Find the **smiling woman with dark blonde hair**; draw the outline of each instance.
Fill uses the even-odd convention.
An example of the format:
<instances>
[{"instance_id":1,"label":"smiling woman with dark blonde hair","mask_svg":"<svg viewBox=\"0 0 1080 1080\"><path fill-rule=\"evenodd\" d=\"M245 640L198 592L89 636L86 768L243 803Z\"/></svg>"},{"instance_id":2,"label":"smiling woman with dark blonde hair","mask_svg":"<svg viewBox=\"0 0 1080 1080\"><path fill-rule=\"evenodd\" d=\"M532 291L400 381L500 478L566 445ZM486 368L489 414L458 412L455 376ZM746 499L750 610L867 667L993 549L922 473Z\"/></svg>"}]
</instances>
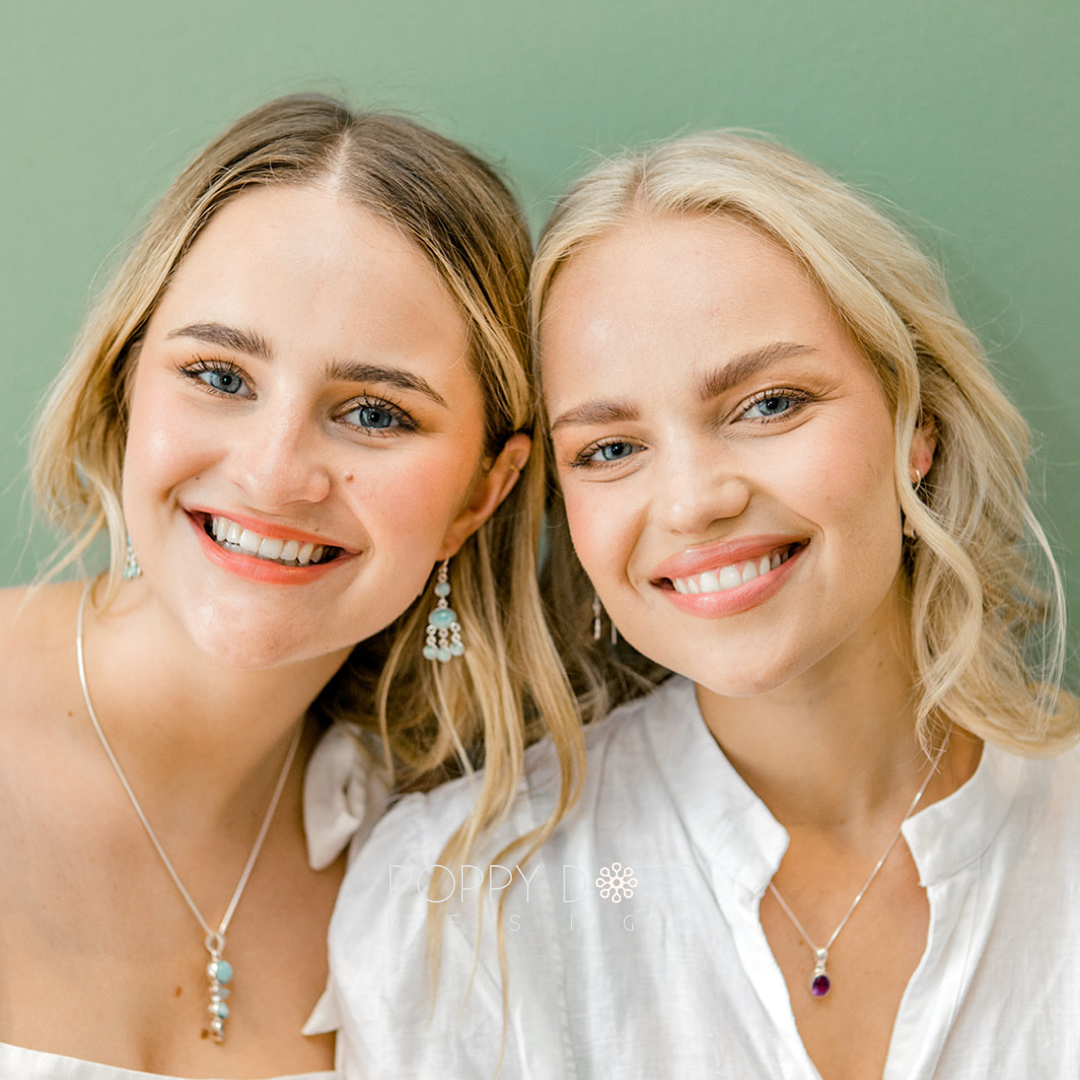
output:
<instances>
[{"instance_id":1,"label":"smiling woman with dark blonde hair","mask_svg":"<svg viewBox=\"0 0 1080 1080\"><path fill-rule=\"evenodd\" d=\"M955 313L937 269L868 201L799 157L763 139L722 132L684 138L604 163L566 193L541 237L531 285L543 398L557 479L547 566L558 639L585 703L597 713L633 694L633 672L662 685L587 728L588 770L581 797L531 863L508 865L483 851L461 869L458 896L440 895L456 928L442 955L434 1026L418 1040L431 1009L394 990L419 980L418 909L411 871L428 866L471 793L459 783L407 801L386 818L348 875L332 931L332 968L347 994L349 1056L365 1032L398 1016L411 1032L388 1056L425 1075L611 1078L732 1077L753 1080L1071 1076L1079 1072L1080 865L1073 850L1080 821L1077 701L1058 687L1064 646L1061 580L1026 495L1027 426L996 385L977 341ZM507 822L508 836L549 819L557 793L550 745L530 751L523 790ZM384 939L344 955L344 915L378 926ZM390 993L363 987L360 959L396 960Z\"/></svg>"},{"instance_id":2,"label":"smiling woman with dark blonde hair","mask_svg":"<svg viewBox=\"0 0 1080 1080\"><path fill-rule=\"evenodd\" d=\"M71 540L57 564L72 565L104 532L112 560L103 576L0 593L0 817L0 987L0 1076L60 1080L121 1080L144 1075L243 1077L331 1075L337 1017L326 987L325 933L351 836L356 847L382 809L388 788L421 789L471 769L481 743L489 769L462 836L485 827L513 793L526 737L561 725L568 747L578 738L577 710L542 619L534 561L546 479L529 461L533 416L526 301L529 237L512 195L490 167L465 149L403 117L360 113L319 95L278 99L242 118L203 151L170 188L100 301L42 410L32 453L39 501Z\"/></svg>"}]
</instances>

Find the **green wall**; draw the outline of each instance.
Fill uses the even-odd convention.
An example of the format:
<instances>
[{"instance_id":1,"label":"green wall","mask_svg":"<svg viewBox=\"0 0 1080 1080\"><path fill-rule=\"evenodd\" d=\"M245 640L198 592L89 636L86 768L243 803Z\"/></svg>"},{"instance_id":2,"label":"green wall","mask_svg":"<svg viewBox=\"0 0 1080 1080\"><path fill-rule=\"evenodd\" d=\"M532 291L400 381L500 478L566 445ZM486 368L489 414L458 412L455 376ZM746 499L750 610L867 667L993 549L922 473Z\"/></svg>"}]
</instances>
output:
<instances>
[{"instance_id":1,"label":"green wall","mask_svg":"<svg viewBox=\"0 0 1080 1080\"><path fill-rule=\"evenodd\" d=\"M0 329L0 583L29 579L50 539L40 527L26 540L32 514L24 489L25 438L34 404L64 356L94 290L142 212L201 143L233 117L271 95L311 88L347 93L356 103L405 108L499 159L514 177L537 225L551 197L577 170L588 153L705 126L734 125L770 131L840 174L893 200L947 266L961 309L984 338L1001 374L1036 430L1041 453L1032 475L1068 576L1074 612L1080 610L1080 553L1077 549L1080 370L1073 357L1080 334L1080 224L1074 202L1080 159L1080 8L1074 0L894 0L889 5L850 0L670 0L663 4L641 0L397 0L376 5L345 0L186 0L182 3L123 0L8 2L0 31Z\"/></svg>"}]
</instances>

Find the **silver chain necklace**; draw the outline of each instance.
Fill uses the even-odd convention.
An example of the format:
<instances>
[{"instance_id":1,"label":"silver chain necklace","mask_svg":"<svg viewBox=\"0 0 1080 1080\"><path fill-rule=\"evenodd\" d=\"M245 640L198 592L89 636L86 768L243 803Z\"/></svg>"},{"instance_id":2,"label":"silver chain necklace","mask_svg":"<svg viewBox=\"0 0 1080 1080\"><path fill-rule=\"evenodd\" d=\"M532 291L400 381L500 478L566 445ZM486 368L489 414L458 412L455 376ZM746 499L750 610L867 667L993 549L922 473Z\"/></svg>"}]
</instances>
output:
<instances>
[{"instance_id":1,"label":"silver chain necklace","mask_svg":"<svg viewBox=\"0 0 1080 1080\"><path fill-rule=\"evenodd\" d=\"M303 724L298 722L268 807L251 851L224 915L216 930L211 928L182 882L149 822L105 735L91 702L85 670L83 643L84 611L91 587L88 583L80 601L77 618L76 651L78 674L85 704L95 731L143 827L184 900L205 933L204 944L210 956L206 971L209 982L208 1028L211 1038L220 1045L224 1040L224 1022L230 1011L225 1000L231 992L226 986L233 978L233 966L222 957L226 942L225 934L245 889L272 821L298 748Z\"/></svg>"},{"instance_id":2,"label":"silver chain necklace","mask_svg":"<svg viewBox=\"0 0 1080 1080\"><path fill-rule=\"evenodd\" d=\"M883 854L876 863L862 887L824 946L818 947L813 941L771 880L768 888L814 955L814 966L809 985L811 994L819 1000L825 997L832 989L832 981L826 970L829 950L847 923L886 861L901 836L903 827L921 800L936 769L947 744L943 744L931 761L931 767Z\"/></svg>"}]
</instances>

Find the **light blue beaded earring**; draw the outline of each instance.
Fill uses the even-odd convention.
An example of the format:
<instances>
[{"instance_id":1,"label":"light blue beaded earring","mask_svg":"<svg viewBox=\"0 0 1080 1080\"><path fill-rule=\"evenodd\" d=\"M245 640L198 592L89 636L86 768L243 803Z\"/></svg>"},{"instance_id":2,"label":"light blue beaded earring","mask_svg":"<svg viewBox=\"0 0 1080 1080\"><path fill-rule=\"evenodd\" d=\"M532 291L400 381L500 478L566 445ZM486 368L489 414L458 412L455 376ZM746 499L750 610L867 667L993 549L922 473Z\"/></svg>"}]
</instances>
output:
<instances>
[{"instance_id":1,"label":"light blue beaded earring","mask_svg":"<svg viewBox=\"0 0 1080 1080\"><path fill-rule=\"evenodd\" d=\"M133 580L139 578L142 573L141 567L139 563L130 537L127 537L126 544L125 562L122 575L124 580Z\"/></svg>"},{"instance_id":2,"label":"light blue beaded earring","mask_svg":"<svg viewBox=\"0 0 1080 1080\"><path fill-rule=\"evenodd\" d=\"M448 575L449 558L440 565L434 592L438 598L437 606L430 613L426 630L426 643L423 649L423 655L426 659L443 663L449 662L454 656L461 656L464 652L464 646L461 639L461 628L455 612L449 605L447 598L451 591Z\"/></svg>"}]
</instances>

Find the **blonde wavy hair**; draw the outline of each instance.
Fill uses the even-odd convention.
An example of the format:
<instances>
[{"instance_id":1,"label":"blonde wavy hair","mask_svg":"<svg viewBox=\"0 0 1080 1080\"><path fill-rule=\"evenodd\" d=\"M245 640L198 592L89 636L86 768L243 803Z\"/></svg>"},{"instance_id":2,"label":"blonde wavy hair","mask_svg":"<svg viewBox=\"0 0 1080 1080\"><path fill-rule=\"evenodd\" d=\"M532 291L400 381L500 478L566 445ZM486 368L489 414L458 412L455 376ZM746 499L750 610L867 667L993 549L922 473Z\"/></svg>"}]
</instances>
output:
<instances>
[{"instance_id":1,"label":"blonde wavy hair","mask_svg":"<svg viewBox=\"0 0 1080 1080\"><path fill-rule=\"evenodd\" d=\"M49 518L69 535L45 577L78 563L98 534L107 533L111 558L104 603L113 600L121 580L126 540L120 492L128 419L128 389L144 331L178 267L211 218L231 200L256 187L323 186L393 224L416 245L442 279L469 327L470 361L485 398L485 453L493 458L513 432L531 432L534 420L527 305L530 238L514 197L494 170L470 151L402 116L356 112L322 95L297 95L274 100L238 120L199 154L168 189L92 313L41 411L32 451L34 489ZM387 629L355 647L349 659L312 705L311 712L323 722L350 721L364 744L386 764L397 790L425 790L453 775L486 766L473 812L446 847L444 863L468 850L483 832L502 818L516 788L527 743L549 732L559 748L563 780L559 816L569 806L583 755L577 707L543 620L537 582L536 555L545 489L543 451L533 455L504 504L464 545L452 563L454 603L467 645L464 657L444 665L422 659L426 615L435 604L434 571L421 598Z\"/></svg>"},{"instance_id":2,"label":"blonde wavy hair","mask_svg":"<svg viewBox=\"0 0 1080 1080\"><path fill-rule=\"evenodd\" d=\"M792 152L754 134L720 131L684 137L607 161L573 185L558 204L541 237L530 283L535 336L550 288L561 268L583 249L639 215L733 216L758 228L790 252L831 301L852 337L874 366L895 417L895 492L919 539L905 542L904 561L910 582L917 728L927 746L940 726L951 722L1001 747L1027 754L1053 754L1076 741L1078 726L1077 700L1059 688L1065 656L1064 599L1061 578L1045 535L1030 507L1025 467L1030 445L1029 427L995 382L978 340L956 313L939 268L866 198ZM555 494L549 578L554 591L552 607L560 648L592 714L635 690L613 652L598 649L583 633L592 625L585 607L593 595L570 545L560 498ZM916 492L909 481L909 453L915 427L929 423L936 428L937 447L932 467Z\"/></svg>"}]
</instances>

